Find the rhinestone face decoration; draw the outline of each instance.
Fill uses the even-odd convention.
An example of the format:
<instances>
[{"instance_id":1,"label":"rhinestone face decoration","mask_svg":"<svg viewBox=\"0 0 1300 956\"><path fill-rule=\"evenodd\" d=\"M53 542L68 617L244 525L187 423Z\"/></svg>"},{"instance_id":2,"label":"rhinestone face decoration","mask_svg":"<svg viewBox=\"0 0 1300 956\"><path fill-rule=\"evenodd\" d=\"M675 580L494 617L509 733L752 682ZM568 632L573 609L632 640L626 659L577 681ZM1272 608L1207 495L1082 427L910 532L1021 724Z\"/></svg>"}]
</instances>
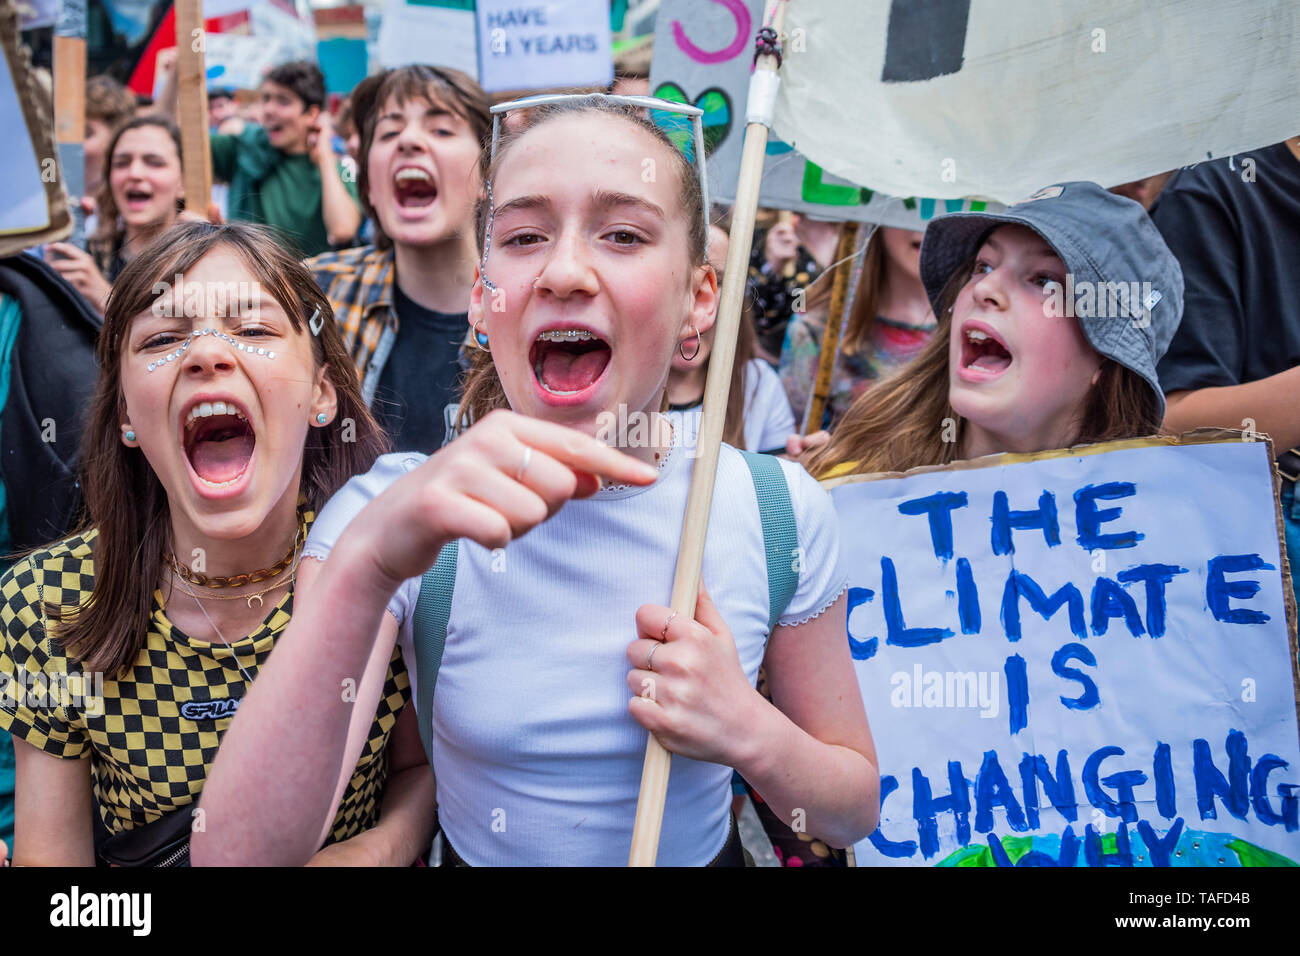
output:
<instances>
[{"instance_id":1,"label":"rhinestone face decoration","mask_svg":"<svg viewBox=\"0 0 1300 956\"><path fill-rule=\"evenodd\" d=\"M191 333L180 347L151 363L147 367L147 371L151 372L181 358L192 342L196 337L210 335L214 336L224 341L241 352L248 354L256 354L272 360L277 356L274 351L266 348L247 345L237 341L227 334L214 328L205 328Z\"/></svg>"}]
</instances>

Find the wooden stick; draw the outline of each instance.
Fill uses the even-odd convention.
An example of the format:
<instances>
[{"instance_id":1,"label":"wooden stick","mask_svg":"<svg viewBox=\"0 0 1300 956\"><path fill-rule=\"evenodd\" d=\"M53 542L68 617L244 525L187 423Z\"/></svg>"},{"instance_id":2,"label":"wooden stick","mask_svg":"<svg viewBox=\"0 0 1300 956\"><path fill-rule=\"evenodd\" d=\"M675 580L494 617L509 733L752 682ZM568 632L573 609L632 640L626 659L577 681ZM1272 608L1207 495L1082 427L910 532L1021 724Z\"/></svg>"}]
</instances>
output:
<instances>
[{"instance_id":1,"label":"wooden stick","mask_svg":"<svg viewBox=\"0 0 1300 956\"><path fill-rule=\"evenodd\" d=\"M818 370L810 403L805 416L803 433L807 435L820 430L826 404L830 395L832 377L840 340L850 279L853 271L853 255L856 244L859 226L858 222L847 222L842 226L835 255L835 270L826 325L822 339Z\"/></svg>"},{"instance_id":2,"label":"wooden stick","mask_svg":"<svg viewBox=\"0 0 1300 956\"><path fill-rule=\"evenodd\" d=\"M207 218L211 192L212 174L209 135L205 59L205 35L201 0L175 0L175 14L177 45L177 59L176 70L178 121L180 127L184 162L185 209Z\"/></svg>"},{"instance_id":3,"label":"wooden stick","mask_svg":"<svg viewBox=\"0 0 1300 956\"><path fill-rule=\"evenodd\" d=\"M84 151L86 66L86 22L85 3L61 3L59 20L55 28L52 47L55 140L74 230L68 240L71 244L84 247L84 211L81 204L85 189Z\"/></svg>"},{"instance_id":4,"label":"wooden stick","mask_svg":"<svg viewBox=\"0 0 1300 956\"><path fill-rule=\"evenodd\" d=\"M762 123L752 122L746 126L721 296L697 442L696 458L686 506L680 547L670 605L681 617L694 617L708 524L745 287L768 130ZM653 735L648 741L629 858L630 866L653 866L656 861L670 769L670 754ZM768 0L765 20L780 34L784 22L785 0ZM765 55L758 58L756 71L776 72L776 57Z\"/></svg>"}]
</instances>

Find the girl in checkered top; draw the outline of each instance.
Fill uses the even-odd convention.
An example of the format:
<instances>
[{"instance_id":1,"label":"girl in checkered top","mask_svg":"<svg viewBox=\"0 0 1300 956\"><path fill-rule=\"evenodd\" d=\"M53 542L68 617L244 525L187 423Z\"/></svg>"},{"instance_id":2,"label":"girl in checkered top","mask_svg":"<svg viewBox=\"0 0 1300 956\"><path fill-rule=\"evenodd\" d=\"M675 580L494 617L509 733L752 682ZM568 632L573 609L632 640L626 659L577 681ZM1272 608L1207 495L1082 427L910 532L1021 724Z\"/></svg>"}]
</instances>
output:
<instances>
[{"instance_id":1,"label":"girl in checkered top","mask_svg":"<svg viewBox=\"0 0 1300 956\"><path fill-rule=\"evenodd\" d=\"M101 377L84 426L82 460L87 519L76 535L25 556L0 579L0 728L14 734L17 762L15 863L34 865L92 865L96 860L97 829L110 835L98 851L107 860L175 864L186 859L190 817L225 729L291 618L298 563L316 511L352 474L370 467L385 443L360 399L357 381L326 301L306 269L256 226L177 226L127 265L112 292L99 341ZM431 836L432 784L409 707L409 684L399 653L380 664L377 692L359 730L361 745L337 812L309 855L317 862L411 863Z\"/></svg>"}]
</instances>

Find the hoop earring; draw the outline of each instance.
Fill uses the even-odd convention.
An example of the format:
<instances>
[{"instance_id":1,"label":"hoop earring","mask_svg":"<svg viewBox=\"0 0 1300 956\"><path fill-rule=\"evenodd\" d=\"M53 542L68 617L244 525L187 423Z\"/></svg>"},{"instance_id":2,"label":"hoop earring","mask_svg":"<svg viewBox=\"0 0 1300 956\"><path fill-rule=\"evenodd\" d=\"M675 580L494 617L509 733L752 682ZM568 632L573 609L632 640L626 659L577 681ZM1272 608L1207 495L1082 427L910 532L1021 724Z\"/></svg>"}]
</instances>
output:
<instances>
[{"instance_id":1,"label":"hoop earring","mask_svg":"<svg viewBox=\"0 0 1300 956\"><path fill-rule=\"evenodd\" d=\"M490 353L489 340L487 335L479 330L478 322L473 323L473 334L475 346L482 351Z\"/></svg>"},{"instance_id":2,"label":"hoop earring","mask_svg":"<svg viewBox=\"0 0 1300 956\"><path fill-rule=\"evenodd\" d=\"M692 323L690 327L694 333L696 341L696 346L694 351L691 355L687 356L684 351L684 340L680 342L678 347L679 353L684 361L692 361L697 357L702 345L699 332Z\"/></svg>"}]
</instances>

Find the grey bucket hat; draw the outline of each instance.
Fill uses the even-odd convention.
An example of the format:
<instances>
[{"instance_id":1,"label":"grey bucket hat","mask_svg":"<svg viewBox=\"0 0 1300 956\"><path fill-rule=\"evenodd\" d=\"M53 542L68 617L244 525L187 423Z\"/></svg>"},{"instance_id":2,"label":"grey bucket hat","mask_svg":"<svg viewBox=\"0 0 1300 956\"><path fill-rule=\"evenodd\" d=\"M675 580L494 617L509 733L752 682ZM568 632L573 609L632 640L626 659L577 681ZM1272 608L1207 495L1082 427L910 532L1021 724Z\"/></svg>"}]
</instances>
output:
<instances>
[{"instance_id":1,"label":"grey bucket hat","mask_svg":"<svg viewBox=\"0 0 1300 956\"><path fill-rule=\"evenodd\" d=\"M991 230L1005 224L1021 225L1032 229L1050 245L1067 268L1067 285L1058 292L1066 314L1075 315L1089 343L1099 353L1133 370L1148 382L1157 395L1162 418L1166 407L1155 368L1167 349L1182 317L1184 288L1182 269L1140 203L1111 193L1092 182L1078 181L1051 185L997 213L955 213L934 218L926 228L920 256L920 274L936 316L940 309L939 296L954 272L975 254Z\"/></svg>"}]
</instances>

